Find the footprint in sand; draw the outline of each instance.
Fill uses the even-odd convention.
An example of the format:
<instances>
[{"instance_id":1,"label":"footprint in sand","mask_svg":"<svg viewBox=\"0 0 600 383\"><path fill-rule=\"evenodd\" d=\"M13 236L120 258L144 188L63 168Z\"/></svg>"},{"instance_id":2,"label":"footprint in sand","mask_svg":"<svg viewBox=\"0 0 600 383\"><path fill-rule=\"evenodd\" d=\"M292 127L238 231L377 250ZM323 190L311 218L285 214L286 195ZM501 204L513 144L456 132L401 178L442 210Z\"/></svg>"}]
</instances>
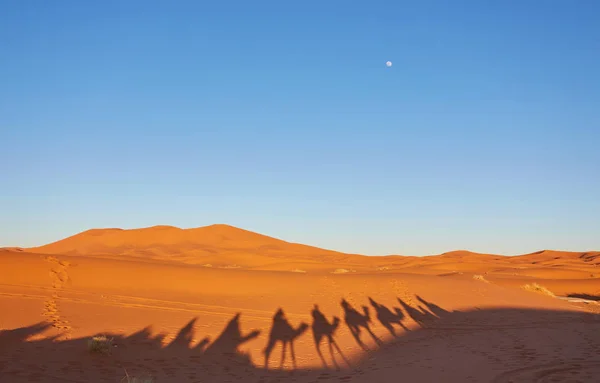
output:
<instances>
[{"instance_id":1,"label":"footprint in sand","mask_svg":"<svg viewBox=\"0 0 600 383\"><path fill-rule=\"evenodd\" d=\"M323 298L327 298L332 295L336 296L342 293L342 290L338 283L328 276L324 276L319 279L319 288L317 293L310 294L314 301Z\"/></svg>"},{"instance_id":2,"label":"footprint in sand","mask_svg":"<svg viewBox=\"0 0 600 383\"><path fill-rule=\"evenodd\" d=\"M524 382L540 382L589 381L593 381L600 371L600 361L593 360L587 361L571 361L559 362L548 364L525 367L520 368L502 373L491 381L495 383Z\"/></svg>"},{"instance_id":3,"label":"footprint in sand","mask_svg":"<svg viewBox=\"0 0 600 383\"><path fill-rule=\"evenodd\" d=\"M395 296L396 296L402 299L410 305L414 303L412 298L413 294L409 291L405 283L395 279L391 281L390 280L391 290L394 292Z\"/></svg>"},{"instance_id":4,"label":"footprint in sand","mask_svg":"<svg viewBox=\"0 0 600 383\"><path fill-rule=\"evenodd\" d=\"M71 280L68 273L68 268L72 265L68 262L59 260L57 257L49 256L45 259L53 265L50 270L49 273L52 283L53 292L51 296L44 304L44 309L42 314L50 319L51 325L59 330L64 330L66 339L70 339L71 337L70 331L72 329L69 322L61 314L58 307L59 293L65 286L71 283Z\"/></svg>"}]
</instances>

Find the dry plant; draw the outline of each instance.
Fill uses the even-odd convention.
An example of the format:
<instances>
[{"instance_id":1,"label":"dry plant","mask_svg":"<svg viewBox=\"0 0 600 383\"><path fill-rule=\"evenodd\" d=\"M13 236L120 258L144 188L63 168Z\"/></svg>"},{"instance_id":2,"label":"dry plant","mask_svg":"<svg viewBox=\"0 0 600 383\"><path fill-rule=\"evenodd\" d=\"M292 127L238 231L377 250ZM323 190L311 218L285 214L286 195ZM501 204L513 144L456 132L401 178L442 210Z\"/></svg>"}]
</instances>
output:
<instances>
[{"instance_id":1,"label":"dry plant","mask_svg":"<svg viewBox=\"0 0 600 383\"><path fill-rule=\"evenodd\" d=\"M125 382L128 383L153 383L154 381L153 377L151 376L145 376L135 377L131 376L128 374L126 368L125 370L125 375L126 376L121 379L121 383Z\"/></svg>"},{"instance_id":2,"label":"dry plant","mask_svg":"<svg viewBox=\"0 0 600 383\"><path fill-rule=\"evenodd\" d=\"M527 284L522 286L523 289L533 292L545 295L552 297L556 297L554 296L556 295L546 288L536 283L530 283L532 284Z\"/></svg>"},{"instance_id":3,"label":"dry plant","mask_svg":"<svg viewBox=\"0 0 600 383\"><path fill-rule=\"evenodd\" d=\"M88 350L92 353L110 354L112 350L113 338L109 338L104 335L95 336L88 340Z\"/></svg>"},{"instance_id":4,"label":"dry plant","mask_svg":"<svg viewBox=\"0 0 600 383\"><path fill-rule=\"evenodd\" d=\"M482 275L473 275L473 279L479 281L487 283L491 283Z\"/></svg>"}]
</instances>

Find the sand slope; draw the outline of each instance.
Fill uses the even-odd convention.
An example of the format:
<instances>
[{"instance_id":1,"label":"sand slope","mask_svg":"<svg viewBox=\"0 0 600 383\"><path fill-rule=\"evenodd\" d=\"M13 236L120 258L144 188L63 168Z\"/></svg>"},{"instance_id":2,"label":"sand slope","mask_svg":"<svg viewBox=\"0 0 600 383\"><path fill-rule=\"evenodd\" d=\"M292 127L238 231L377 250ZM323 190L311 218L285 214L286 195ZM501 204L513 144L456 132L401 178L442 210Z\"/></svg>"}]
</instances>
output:
<instances>
[{"instance_id":1,"label":"sand slope","mask_svg":"<svg viewBox=\"0 0 600 383\"><path fill-rule=\"evenodd\" d=\"M387 256L367 257L355 254L347 254L289 242L226 225L219 224L192 229L182 229L170 226L156 226L148 228L126 230L120 229L93 229L44 246L21 250L33 253L75 255L102 257L135 258L148 261L175 262L233 268L292 271L331 271L342 268L352 271L398 271L435 274L466 272L553 279L591 279L600 278L600 252L569 252L546 250L530 254L510 257L461 251L456 251L425 257Z\"/></svg>"},{"instance_id":2,"label":"sand slope","mask_svg":"<svg viewBox=\"0 0 600 383\"><path fill-rule=\"evenodd\" d=\"M427 257L368 257L344 254L283 241L223 225L188 230L165 227L135 230L91 230L37 249L0 249L0 382L118 382L125 374L151 373L158 382L234 382L323 381L394 382L400 379L413 382L450 381L462 382L575 381L592 382L600 372L600 302L575 303L523 290L521 284L537 282L562 295L585 293L590 299L600 296L597 253L571 253L547 251L510 258L462 251ZM115 337L111 355L90 354L86 348L89 337L102 333ZM289 341L286 354L282 355L281 340Z\"/></svg>"},{"instance_id":3,"label":"sand slope","mask_svg":"<svg viewBox=\"0 0 600 383\"><path fill-rule=\"evenodd\" d=\"M49 254L89 255L98 256L140 257L146 259L176 261L193 264L211 262L219 264L237 262L247 267L280 259L338 261L348 258L348 255L305 245L288 242L223 224L190 229L182 229L170 226L156 226L147 228L126 230L120 229L92 229L44 246L26 249L31 252Z\"/></svg>"}]
</instances>

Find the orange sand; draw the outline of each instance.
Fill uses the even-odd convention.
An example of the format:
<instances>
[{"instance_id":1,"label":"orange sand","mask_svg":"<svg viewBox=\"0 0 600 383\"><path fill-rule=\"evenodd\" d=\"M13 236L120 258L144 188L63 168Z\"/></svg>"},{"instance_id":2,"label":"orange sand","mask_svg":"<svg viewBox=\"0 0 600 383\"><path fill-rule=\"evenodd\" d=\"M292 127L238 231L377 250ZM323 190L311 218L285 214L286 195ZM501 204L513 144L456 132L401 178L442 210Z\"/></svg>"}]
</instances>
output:
<instances>
[{"instance_id":1,"label":"orange sand","mask_svg":"<svg viewBox=\"0 0 600 383\"><path fill-rule=\"evenodd\" d=\"M0 250L0 382L118 382L125 375L153 374L156 382L266 382L289 381L447 382L594 381L600 373L600 304L590 301L600 296L600 252L581 253L548 251L513 257L478 254L461 251L426 257L371 257L341 253L287 242L224 225L185 230L166 226L132 230L111 229L91 230L39 248ZM95 334L107 334L114 339L111 355L91 354L87 348L87 340ZM536 282L560 296L579 295L590 300L578 303L527 291L520 286ZM273 344L267 368L263 350ZM285 356L280 341L288 341Z\"/></svg>"}]
</instances>

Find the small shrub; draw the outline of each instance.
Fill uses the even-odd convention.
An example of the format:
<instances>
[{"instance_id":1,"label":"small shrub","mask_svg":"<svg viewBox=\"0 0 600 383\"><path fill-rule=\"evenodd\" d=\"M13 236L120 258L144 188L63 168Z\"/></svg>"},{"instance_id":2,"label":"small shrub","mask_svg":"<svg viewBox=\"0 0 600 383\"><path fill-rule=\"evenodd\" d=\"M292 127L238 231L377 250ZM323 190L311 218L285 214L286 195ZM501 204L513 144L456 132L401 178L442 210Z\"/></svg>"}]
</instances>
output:
<instances>
[{"instance_id":1,"label":"small shrub","mask_svg":"<svg viewBox=\"0 0 600 383\"><path fill-rule=\"evenodd\" d=\"M482 275L473 275L473 279L479 281L487 283L489 283L489 281Z\"/></svg>"},{"instance_id":2,"label":"small shrub","mask_svg":"<svg viewBox=\"0 0 600 383\"><path fill-rule=\"evenodd\" d=\"M125 382L128 383L154 383L154 380L152 376L144 376L134 377L129 375L125 369L125 374L126 376L121 379L121 383Z\"/></svg>"},{"instance_id":3,"label":"small shrub","mask_svg":"<svg viewBox=\"0 0 600 383\"><path fill-rule=\"evenodd\" d=\"M113 338L109 338L104 335L99 335L92 338L88 340L88 350L93 353L110 354L112 350Z\"/></svg>"},{"instance_id":4,"label":"small shrub","mask_svg":"<svg viewBox=\"0 0 600 383\"><path fill-rule=\"evenodd\" d=\"M533 292L545 295L552 297L556 297L554 296L556 295L546 288L536 283L530 283L532 284L527 284L522 286L523 289Z\"/></svg>"}]
</instances>

